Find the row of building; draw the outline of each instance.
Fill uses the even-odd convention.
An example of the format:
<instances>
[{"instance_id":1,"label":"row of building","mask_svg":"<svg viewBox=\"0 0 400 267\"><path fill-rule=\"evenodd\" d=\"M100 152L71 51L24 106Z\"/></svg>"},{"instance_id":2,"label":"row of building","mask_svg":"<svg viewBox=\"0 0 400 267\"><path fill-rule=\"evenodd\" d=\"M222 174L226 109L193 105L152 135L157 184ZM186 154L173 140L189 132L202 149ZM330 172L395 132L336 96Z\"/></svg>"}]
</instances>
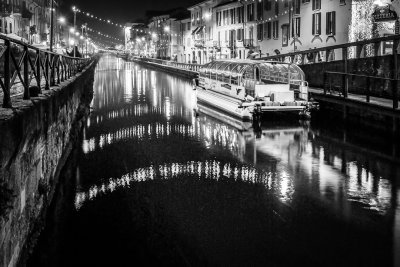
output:
<instances>
[{"instance_id":1,"label":"row of building","mask_svg":"<svg viewBox=\"0 0 400 267\"><path fill-rule=\"evenodd\" d=\"M39 44L48 41L50 28L50 8L49 1L45 0L1 0L0 5L0 33L4 34L10 37L28 42L32 44Z\"/></svg>"},{"instance_id":2,"label":"row of building","mask_svg":"<svg viewBox=\"0 0 400 267\"><path fill-rule=\"evenodd\" d=\"M0 0L0 34L44 49L48 49L50 44L51 18L51 1L47 0ZM53 40L53 46L56 51L63 53L68 48L72 49L73 46L77 46L83 52L86 44L86 50L88 40L79 35L83 35L84 31L80 29L75 29L59 12L58 1L54 1L53 20L54 33ZM87 36L87 31L84 35Z\"/></svg>"},{"instance_id":3,"label":"row of building","mask_svg":"<svg viewBox=\"0 0 400 267\"><path fill-rule=\"evenodd\" d=\"M251 57L261 57L334 45L395 34L400 30L396 11L400 5L400 1L382 0L206 0L184 10L176 10L152 17L147 24L137 23L126 24L125 41L125 48L131 52L143 56L170 59L180 62L203 64L215 59L230 58L244 59ZM334 57L335 53L330 54Z\"/></svg>"}]
</instances>

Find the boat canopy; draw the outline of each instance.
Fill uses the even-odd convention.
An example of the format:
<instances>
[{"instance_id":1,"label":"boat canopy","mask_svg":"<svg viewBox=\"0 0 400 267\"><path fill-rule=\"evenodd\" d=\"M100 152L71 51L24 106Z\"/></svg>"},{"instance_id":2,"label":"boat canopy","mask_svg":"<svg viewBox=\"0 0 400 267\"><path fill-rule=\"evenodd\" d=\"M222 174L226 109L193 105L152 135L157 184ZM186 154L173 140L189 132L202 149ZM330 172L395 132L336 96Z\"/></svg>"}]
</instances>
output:
<instances>
[{"instance_id":1,"label":"boat canopy","mask_svg":"<svg viewBox=\"0 0 400 267\"><path fill-rule=\"evenodd\" d=\"M256 60L218 60L205 64L200 70L200 77L207 77L213 79L219 79L223 78L228 79L230 78L235 80L238 79L254 80L266 83L287 83L299 85L301 82L305 81L305 75L298 65L281 62Z\"/></svg>"}]
</instances>

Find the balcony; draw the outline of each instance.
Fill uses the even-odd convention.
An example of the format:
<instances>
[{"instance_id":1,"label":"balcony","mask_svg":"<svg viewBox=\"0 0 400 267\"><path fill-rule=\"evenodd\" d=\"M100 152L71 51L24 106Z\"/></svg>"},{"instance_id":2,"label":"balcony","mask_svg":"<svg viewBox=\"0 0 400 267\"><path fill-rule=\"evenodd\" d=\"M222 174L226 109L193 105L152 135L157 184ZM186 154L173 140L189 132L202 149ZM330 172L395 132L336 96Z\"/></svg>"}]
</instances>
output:
<instances>
[{"instance_id":1,"label":"balcony","mask_svg":"<svg viewBox=\"0 0 400 267\"><path fill-rule=\"evenodd\" d=\"M254 48L254 40L252 39L244 39L243 44L244 47L249 49Z\"/></svg>"},{"instance_id":2,"label":"balcony","mask_svg":"<svg viewBox=\"0 0 400 267\"><path fill-rule=\"evenodd\" d=\"M205 45L205 41L203 40L195 40L194 42L194 46L198 48L203 48Z\"/></svg>"},{"instance_id":3,"label":"balcony","mask_svg":"<svg viewBox=\"0 0 400 267\"><path fill-rule=\"evenodd\" d=\"M216 48L220 48L221 46L221 42L219 41L213 41L213 47Z\"/></svg>"}]
</instances>

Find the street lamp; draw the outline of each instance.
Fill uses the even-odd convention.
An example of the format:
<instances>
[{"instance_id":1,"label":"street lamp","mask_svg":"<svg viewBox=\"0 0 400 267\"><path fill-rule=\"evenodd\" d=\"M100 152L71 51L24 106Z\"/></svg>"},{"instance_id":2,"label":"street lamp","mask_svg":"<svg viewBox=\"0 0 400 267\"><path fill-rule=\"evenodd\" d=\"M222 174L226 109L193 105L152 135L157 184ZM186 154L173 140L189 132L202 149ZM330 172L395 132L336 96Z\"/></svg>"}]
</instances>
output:
<instances>
[{"instance_id":1,"label":"street lamp","mask_svg":"<svg viewBox=\"0 0 400 267\"><path fill-rule=\"evenodd\" d=\"M74 29L76 29L76 14L78 10L74 5L72 8L72 9L74 13ZM76 57L76 51L74 46L73 49L73 56Z\"/></svg>"},{"instance_id":2,"label":"street lamp","mask_svg":"<svg viewBox=\"0 0 400 267\"><path fill-rule=\"evenodd\" d=\"M51 0L50 17L50 23L51 27L50 32L50 50L52 53L53 49L53 41L54 35L53 37L54 33L54 0Z\"/></svg>"},{"instance_id":3,"label":"street lamp","mask_svg":"<svg viewBox=\"0 0 400 267\"><path fill-rule=\"evenodd\" d=\"M68 35L68 42L69 46L73 45L73 40L70 39L70 35L75 33L75 30L72 26L69 30Z\"/></svg>"}]
</instances>

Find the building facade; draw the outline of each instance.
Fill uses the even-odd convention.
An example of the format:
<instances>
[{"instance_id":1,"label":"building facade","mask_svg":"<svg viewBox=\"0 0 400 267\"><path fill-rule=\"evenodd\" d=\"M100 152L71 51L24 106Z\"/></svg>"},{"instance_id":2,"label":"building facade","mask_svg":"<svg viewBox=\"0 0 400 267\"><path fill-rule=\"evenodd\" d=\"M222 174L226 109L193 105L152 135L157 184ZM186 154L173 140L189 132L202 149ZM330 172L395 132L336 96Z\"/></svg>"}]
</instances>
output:
<instances>
[{"instance_id":1,"label":"building facade","mask_svg":"<svg viewBox=\"0 0 400 267\"><path fill-rule=\"evenodd\" d=\"M237 59L258 58L336 45L395 34L399 34L399 25L397 13L400 9L400 0L254 0L206 0L188 8L190 12L190 19L173 17L169 14L152 18L149 25L151 37L157 52L153 57L170 58L180 62L204 64L215 59ZM340 58L342 52L338 50L329 52L329 58Z\"/></svg>"},{"instance_id":2,"label":"building facade","mask_svg":"<svg viewBox=\"0 0 400 267\"><path fill-rule=\"evenodd\" d=\"M215 22L213 14L213 8L221 1L217 0L208 0L188 8L191 14L192 40L192 53L191 57L192 63L204 64L214 59L215 57L214 49L213 44L214 30Z\"/></svg>"},{"instance_id":3,"label":"building facade","mask_svg":"<svg viewBox=\"0 0 400 267\"><path fill-rule=\"evenodd\" d=\"M226 1L221 3L214 8L215 18L215 26L214 47L217 49L216 58L228 58L245 59L259 52L260 46L257 37L257 22L261 20L263 2L249 1Z\"/></svg>"},{"instance_id":4,"label":"building facade","mask_svg":"<svg viewBox=\"0 0 400 267\"><path fill-rule=\"evenodd\" d=\"M347 43L349 40L349 31L351 23L351 19L352 1L346 0L329 1L315 0L303 0L277 1L267 0L263 2L263 8L262 21L258 21L257 26L257 38L260 44L260 49L264 56L288 53L339 44Z\"/></svg>"},{"instance_id":5,"label":"building facade","mask_svg":"<svg viewBox=\"0 0 400 267\"><path fill-rule=\"evenodd\" d=\"M191 21L190 16L189 18L183 19L176 21L179 23L178 44L178 56L177 61L183 63L190 63L192 58L192 32Z\"/></svg>"}]
</instances>

